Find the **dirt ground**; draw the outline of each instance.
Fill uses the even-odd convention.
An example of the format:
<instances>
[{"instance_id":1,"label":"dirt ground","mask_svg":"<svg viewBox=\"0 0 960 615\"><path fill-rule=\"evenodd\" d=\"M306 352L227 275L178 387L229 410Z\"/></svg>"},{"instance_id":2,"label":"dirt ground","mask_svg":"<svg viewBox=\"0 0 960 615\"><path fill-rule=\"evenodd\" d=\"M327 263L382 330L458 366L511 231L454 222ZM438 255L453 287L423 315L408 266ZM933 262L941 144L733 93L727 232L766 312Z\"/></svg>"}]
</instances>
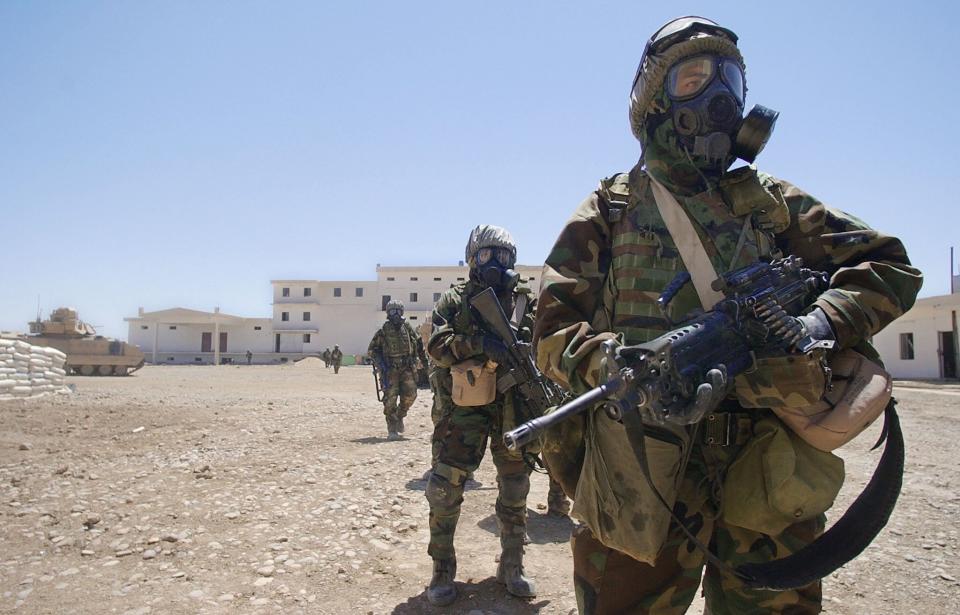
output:
<instances>
[{"instance_id":1,"label":"dirt ground","mask_svg":"<svg viewBox=\"0 0 960 615\"><path fill-rule=\"evenodd\" d=\"M572 522L545 517L547 479L534 475L529 503L528 571L538 583L540 595L527 603L508 596L492 577L499 549L493 512L496 493L493 465L487 458L477 475L480 486L467 492L457 538L460 600L448 609L430 608L423 594L429 575L427 509L421 477L429 464L429 392L422 391L408 418L406 439L389 443L369 368L347 367L338 375L314 360L290 366L147 367L128 378L70 378L74 394L0 404L0 612L33 613L470 613L575 613L568 540ZM897 388L908 456L903 494L888 527L861 557L825 581L824 612L842 614L955 613L960 602L958 525L960 469L960 387L904 383ZM880 430L877 425L843 451L849 476L837 506L844 509L867 481L880 454L867 452ZM701 613L700 599L689 612Z\"/></svg>"}]
</instances>

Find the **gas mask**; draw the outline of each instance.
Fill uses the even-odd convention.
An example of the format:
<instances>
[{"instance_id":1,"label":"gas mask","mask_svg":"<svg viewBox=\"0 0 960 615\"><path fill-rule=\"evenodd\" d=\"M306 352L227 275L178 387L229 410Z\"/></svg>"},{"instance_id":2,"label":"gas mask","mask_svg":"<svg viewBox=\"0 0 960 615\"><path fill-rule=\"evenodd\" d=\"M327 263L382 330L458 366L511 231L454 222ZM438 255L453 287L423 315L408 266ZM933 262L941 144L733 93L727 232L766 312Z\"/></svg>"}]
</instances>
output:
<instances>
[{"instance_id":1,"label":"gas mask","mask_svg":"<svg viewBox=\"0 0 960 615\"><path fill-rule=\"evenodd\" d=\"M386 306L387 320L396 325L400 324L403 320L404 308L403 304L397 300L391 300Z\"/></svg>"},{"instance_id":2,"label":"gas mask","mask_svg":"<svg viewBox=\"0 0 960 615\"><path fill-rule=\"evenodd\" d=\"M480 281L496 290L512 290L517 284L519 280L519 274L512 269L515 259L514 253L510 249L502 247L485 247L478 250L473 259L477 277Z\"/></svg>"},{"instance_id":3,"label":"gas mask","mask_svg":"<svg viewBox=\"0 0 960 615\"><path fill-rule=\"evenodd\" d=\"M670 101L674 126L680 145L694 158L705 162L708 167L720 170L726 169L736 157L752 163L763 148L773 131L778 112L756 104L747 116L743 117L745 93L744 75L742 67L736 59L710 54L700 54L680 60L669 69L663 85Z\"/></svg>"}]
</instances>

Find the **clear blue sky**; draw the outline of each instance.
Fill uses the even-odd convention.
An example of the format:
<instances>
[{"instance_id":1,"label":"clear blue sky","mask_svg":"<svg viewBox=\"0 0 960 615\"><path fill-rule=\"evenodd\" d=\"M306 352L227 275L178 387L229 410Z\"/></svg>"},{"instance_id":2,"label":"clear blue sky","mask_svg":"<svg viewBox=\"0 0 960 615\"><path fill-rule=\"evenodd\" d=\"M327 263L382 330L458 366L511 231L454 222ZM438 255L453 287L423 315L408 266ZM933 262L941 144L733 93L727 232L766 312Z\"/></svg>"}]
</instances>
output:
<instances>
[{"instance_id":1,"label":"clear blue sky","mask_svg":"<svg viewBox=\"0 0 960 615\"><path fill-rule=\"evenodd\" d=\"M177 306L262 317L271 315L271 278L373 279L376 265L456 264L470 228L482 222L504 225L517 237L521 263L541 264L566 218L601 177L630 168L640 152L628 129L627 92L645 40L663 21L686 12L708 16L737 31L747 63L748 106L758 103L781 111L777 129L758 165L905 241L914 263L926 273L924 296L949 292L949 245L957 244L956 169L960 137L955 70L960 19L955 3L728 2L724 3L582 2L30 2L0 2L0 329L23 329L38 306L73 305L105 334L126 338L125 315Z\"/></svg>"}]
</instances>

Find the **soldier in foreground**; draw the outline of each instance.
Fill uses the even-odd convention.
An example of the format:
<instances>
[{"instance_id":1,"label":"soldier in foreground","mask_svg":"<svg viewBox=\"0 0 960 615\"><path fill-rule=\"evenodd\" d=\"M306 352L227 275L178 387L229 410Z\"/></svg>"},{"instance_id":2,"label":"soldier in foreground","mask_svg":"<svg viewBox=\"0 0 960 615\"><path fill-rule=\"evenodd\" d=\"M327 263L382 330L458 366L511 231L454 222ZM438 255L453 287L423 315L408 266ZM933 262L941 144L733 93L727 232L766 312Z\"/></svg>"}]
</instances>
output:
<instances>
[{"instance_id":1,"label":"soldier in foreground","mask_svg":"<svg viewBox=\"0 0 960 615\"><path fill-rule=\"evenodd\" d=\"M383 403L389 440L397 440L404 431L403 420L417 396L416 369L418 360L426 365L426 358L422 341L417 333L404 318L404 304L398 300L392 300L386 304L387 320L374 335L368 347L368 354L378 371L383 392Z\"/></svg>"},{"instance_id":2,"label":"soldier in foreground","mask_svg":"<svg viewBox=\"0 0 960 615\"><path fill-rule=\"evenodd\" d=\"M454 539L466 479L480 464L489 440L497 475L499 492L496 507L502 551L496 578L513 595L523 597L535 596L534 583L523 574L523 550L530 469L520 453L507 450L502 441L502 433L515 425L517 416L523 416L522 403L513 388L502 393L497 390L497 366L510 363L505 344L480 326L467 301L488 287L493 289L504 312L510 316L518 306L519 337L529 339L533 310L527 298L528 289L518 286L519 276L512 269L516 261L516 247L510 234L499 226L479 225L470 234L465 254L470 270L469 280L446 291L436 305L432 317L434 329L427 350L438 367L438 383L451 382L449 397L442 395L438 399L449 400L449 408L444 409L434 431L436 461L426 488L426 496L430 506L429 522L431 535L428 552L433 559L433 575L426 595L433 605L448 605L456 599L456 561Z\"/></svg>"},{"instance_id":3,"label":"soldier in foreground","mask_svg":"<svg viewBox=\"0 0 960 615\"><path fill-rule=\"evenodd\" d=\"M338 373L342 362L343 354L338 345L335 345L333 349L330 354L330 362L333 367L335 374Z\"/></svg>"},{"instance_id":4,"label":"soldier in foreground","mask_svg":"<svg viewBox=\"0 0 960 615\"><path fill-rule=\"evenodd\" d=\"M780 313L770 335L805 336L878 359L867 340L911 306L922 281L899 240L872 230L857 218L828 207L789 183L746 167L729 170L736 157L752 161L771 134L776 113L758 106L744 118L744 63L733 32L701 17L672 20L653 35L643 53L630 96L630 125L643 150L640 162L629 172L609 176L574 212L547 259L534 336L538 365L548 376L578 395L600 384L612 372L632 365L630 346L655 339L694 312L715 306L710 283L724 273L760 261L791 255L801 256L807 267L829 273L829 287L798 317ZM835 493L843 479L842 461L799 440L767 406L784 404L788 394L820 398L824 392L823 364L814 363L801 375L802 355L788 347L779 355L758 361L756 370L729 383L721 369L715 370L698 400L678 399L666 410L670 416L703 416L702 423L649 425L640 452L622 424L594 408L549 434L544 453L551 470L574 500L573 515L584 522L572 539L577 600L581 614L685 613L697 590L705 563L704 592L709 613L818 613L821 609L821 582L786 591L747 588L730 567L784 558L812 542L823 530L831 496L818 508L783 511L756 507L731 517L737 503L723 493L764 490L762 471L736 472L738 462L777 444L808 453L808 469L827 481L811 488ZM692 278L662 311L656 300L678 272L688 270ZM639 458L647 458L654 482L646 483L636 465ZM670 503L658 502L647 486L655 483ZM707 564L703 545L717 556ZM768 501L793 494L774 491ZM702 544L695 544L676 520Z\"/></svg>"}]
</instances>

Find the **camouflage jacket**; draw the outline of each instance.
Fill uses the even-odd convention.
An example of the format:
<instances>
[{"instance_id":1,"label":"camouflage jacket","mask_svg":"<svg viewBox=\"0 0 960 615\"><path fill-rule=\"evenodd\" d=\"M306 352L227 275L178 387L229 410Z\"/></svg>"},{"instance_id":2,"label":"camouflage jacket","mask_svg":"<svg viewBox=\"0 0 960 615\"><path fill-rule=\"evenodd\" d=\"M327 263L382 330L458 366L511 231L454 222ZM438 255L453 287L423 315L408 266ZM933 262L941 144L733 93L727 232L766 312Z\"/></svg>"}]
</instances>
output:
<instances>
[{"instance_id":1,"label":"camouflage jacket","mask_svg":"<svg viewBox=\"0 0 960 615\"><path fill-rule=\"evenodd\" d=\"M374 335L368 347L368 355L372 357L381 357L390 363L406 360L411 362L419 357L425 364L426 360L421 338L406 320L397 325L387 320Z\"/></svg>"},{"instance_id":2,"label":"camouflage jacket","mask_svg":"<svg viewBox=\"0 0 960 615\"><path fill-rule=\"evenodd\" d=\"M672 327L650 307L675 274L685 267L658 212L647 175L639 168L609 178L577 208L563 229L545 264L533 341L540 369L549 377L578 394L598 384L602 354L597 347L606 339L619 338L626 343L641 343ZM814 303L828 315L841 347L853 347L876 359L868 339L912 306L923 279L920 272L911 266L900 240L877 232L851 215L830 208L789 183L747 168L728 173L733 181L712 191L691 196L675 195L690 216L719 275L762 257L793 254L802 257L808 267L825 271L831 276L830 288ZM692 288L677 294L674 318L700 305Z\"/></svg>"},{"instance_id":3,"label":"camouflage jacket","mask_svg":"<svg viewBox=\"0 0 960 615\"><path fill-rule=\"evenodd\" d=\"M451 366L464 360L483 355L483 336L485 332L467 303L468 299L487 288L471 280L452 287L446 291L435 305L432 316L433 332L429 339L427 351L439 368L448 370ZM528 300L520 322L518 337L523 341L529 341L532 336L534 301ZM529 296L531 291L525 286L521 285L508 294L499 296L500 302L508 318L512 318L518 295Z\"/></svg>"}]
</instances>

